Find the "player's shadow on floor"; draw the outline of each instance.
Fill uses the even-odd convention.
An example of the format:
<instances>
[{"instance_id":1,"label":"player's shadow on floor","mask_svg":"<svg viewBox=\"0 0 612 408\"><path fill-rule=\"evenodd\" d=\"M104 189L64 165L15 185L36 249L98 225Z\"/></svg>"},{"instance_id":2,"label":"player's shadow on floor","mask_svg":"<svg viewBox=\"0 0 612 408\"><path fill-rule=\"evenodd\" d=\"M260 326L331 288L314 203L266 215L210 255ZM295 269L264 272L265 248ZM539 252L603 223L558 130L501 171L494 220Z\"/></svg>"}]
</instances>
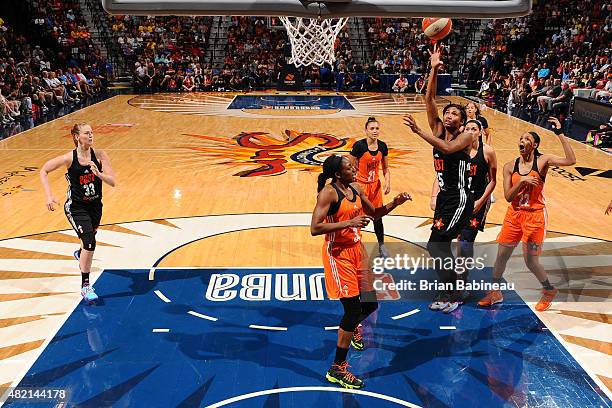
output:
<instances>
[{"instance_id":1,"label":"player's shadow on floor","mask_svg":"<svg viewBox=\"0 0 612 408\"><path fill-rule=\"evenodd\" d=\"M269 336L263 333L247 332L216 331L199 335L174 332L165 336L169 341L176 342L179 350L189 358L202 361L240 361L249 362L265 368L274 368L292 371L299 375L320 381L323 374L297 362L303 360L319 362L328 360L330 351L335 348L335 340L323 341L321 345L315 349L309 350L302 347L292 347L287 345L271 342ZM213 349L218 346L218 352Z\"/></svg>"}]
</instances>

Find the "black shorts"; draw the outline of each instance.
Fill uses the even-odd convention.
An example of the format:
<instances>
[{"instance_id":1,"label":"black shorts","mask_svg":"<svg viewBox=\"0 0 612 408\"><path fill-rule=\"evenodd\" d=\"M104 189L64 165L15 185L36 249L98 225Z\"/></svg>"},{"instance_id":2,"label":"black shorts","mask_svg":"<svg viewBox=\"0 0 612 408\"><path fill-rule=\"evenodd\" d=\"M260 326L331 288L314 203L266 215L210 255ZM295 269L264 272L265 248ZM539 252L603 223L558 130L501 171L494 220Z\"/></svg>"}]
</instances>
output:
<instances>
[{"instance_id":1,"label":"black shorts","mask_svg":"<svg viewBox=\"0 0 612 408\"><path fill-rule=\"evenodd\" d=\"M441 191L437 196L436 207L433 220L432 231L438 232L437 234L446 236L452 239L456 238L460 232L467 224L469 219L473 212L474 202L473 194L468 192L448 194Z\"/></svg>"},{"instance_id":2,"label":"black shorts","mask_svg":"<svg viewBox=\"0 0 612 408\"><path fill-rule=\"evenodd\" d=\"M490 202L490 198L481 208L477 213L469 217L469 220L465 228L466 229L484 231L484 227L486 222L486 217L488 212L490 208L491 200Z\"/></svg>"},{"instance_id":3,"label":"black shorts","mask_svg":"<svg viewBox=\"0 0 612 408\"><path fill-rule=\"evenodd\" d=\"M77 202L66 202L64 207L65 213L69 221L79 238L82 238L83 234L94 232L95 233L100 224L102 213L102 203L100 202L92 204L88 204Z\"/></svg>"}]
</instances>

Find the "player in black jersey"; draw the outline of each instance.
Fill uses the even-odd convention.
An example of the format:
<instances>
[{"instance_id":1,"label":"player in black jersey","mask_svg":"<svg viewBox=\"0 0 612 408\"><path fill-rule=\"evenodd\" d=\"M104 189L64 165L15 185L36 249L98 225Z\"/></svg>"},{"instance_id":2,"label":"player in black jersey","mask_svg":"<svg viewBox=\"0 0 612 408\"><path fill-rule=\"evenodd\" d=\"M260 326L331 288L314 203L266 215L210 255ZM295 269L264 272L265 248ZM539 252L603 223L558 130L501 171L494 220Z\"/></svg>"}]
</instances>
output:
<instances>
[{"instance_id":1,"label":"player in black jersey","mask_svg":"<svg viewBox=\"0 0 612 408\"><path fill-rule=\"evenodd\" d=\"M484 141L487 145L491 145L491 135L487 119L481 115L480 109L475 102L472 101L467 103L465 107L467 115L467 119L470 120L474 119L479 121L482 126L482 132L479 140L483 140L483 134L484 136Z\"/></svg>"},{"instance_id":2,"label":"player in black jersey","mask_svg":"<svg viewBox=\"0 0 612 408\"><path fill-rule=\"evenodd\" d=\"M435 265L440 281L453 289L441 290L430 305L430 310L441 310L448 314L459 306L459 295L455 288L457 277L454 268L454 260L451 248L451 243L467 223L469 217L472 213L474 203L473 196L469 188L469 164L472 139L468 134L460 132L467 118L464 107L457 104L449 104L443 108L443 120L439 116L435 101L438 69L443 63L441 59L442 46L436 44L430 55L431 70L425 100L429 125L434 135L426 133L420 129L411 115L404 116L404 122L411 130L433 146L434 167L440 192L437 196L432 231L427 248L432 258L436 259Z\"/></svg>"},{"instance_id":3,"label":"player in black jersey","mask_svg":"<svg viewBox=\"0 0 612 408\"><path fill-rule=\"evenodd\" d=\"M54 211L59 202L52 193L48 180L48 174L62 166L67 168L66 178L68 182L67 200L64 206L66 216L82 242L81 249L75 252L75 256L79 261L82 279L81 295L88 302L94 302L98 297L89 283L89 276L94 252L96 245L95 235L102 216L102 181L114 187L116 183L115 178L108 155L102 150L93 151L93 133L90 125L83 123L78 123L72 128L71 133L76 148L72 151L50 160L44 164L40 172L40 177L46 196L46 205L48 210Z\"/></svg>"},{"instance_id":4,"label":"player in black jersey","mask_svg":"<svg viewBox=\"0 0 612 408\"><path fill-rule=\"evenodd\" d=\"M471 135L472 141L470 156L471 158L469 175L470 177L470 189L474 197L474 211L467 224L460 233L460 250L461 256L468 258L473 258L474 251L473 247L478 231L483 231L491 201L490 199L496 184L497 161L494 149L482 141L482 133L485 129L479 120L468 120L464 128L464 133ZM464 292L461 300L465 300L468 294ZM467 279L467 272L460 278Z\"/></svg>"}]
</instances>

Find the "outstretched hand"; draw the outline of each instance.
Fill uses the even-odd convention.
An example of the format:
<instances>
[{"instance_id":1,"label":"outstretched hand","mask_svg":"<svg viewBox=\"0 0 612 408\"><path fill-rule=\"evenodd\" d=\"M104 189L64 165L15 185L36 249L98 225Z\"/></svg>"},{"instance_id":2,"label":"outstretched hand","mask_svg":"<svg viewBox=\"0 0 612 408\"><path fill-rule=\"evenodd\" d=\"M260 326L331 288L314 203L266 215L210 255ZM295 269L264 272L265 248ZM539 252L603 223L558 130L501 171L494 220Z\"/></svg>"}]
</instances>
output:
<instances>
[{"instance_id":1,"label":"outstretched hand","mask_svg":"<svg viewBox=\"0 0 612 408\"><path fill-rule=\"evenodd\" d=\"M441 54L444 48L444 46L443 45L436 42L433 46L433 52L428 50L428 51L430 55L430 61L432 69L434 69L438 68L443 65L443 62L441 58Z\"/></svg>"},{"instance_id":2,"label":"outstretched hand","mask_svg":"<svg viewBox=\"0 0 612 408\"><path fill-rule=\"evenodd\" d=\"M406 192L403 192L394 197L393 202L394 205L397 206L401 205L407 201L412 201L412 199L410 195Z\"/></svg>"},{"instance_id":3,"label":"outstretched hand","mask_svg":"<svg viewBox=\"0 0 612 408\"><path fill-rule=\"evenodd\" d=\"M411 114L407 114L403 116L403 118L404 124L410 128L414 133L419 134L421 130L417 124L415 119L414 118Z\"/></svg>"}]
</instances>

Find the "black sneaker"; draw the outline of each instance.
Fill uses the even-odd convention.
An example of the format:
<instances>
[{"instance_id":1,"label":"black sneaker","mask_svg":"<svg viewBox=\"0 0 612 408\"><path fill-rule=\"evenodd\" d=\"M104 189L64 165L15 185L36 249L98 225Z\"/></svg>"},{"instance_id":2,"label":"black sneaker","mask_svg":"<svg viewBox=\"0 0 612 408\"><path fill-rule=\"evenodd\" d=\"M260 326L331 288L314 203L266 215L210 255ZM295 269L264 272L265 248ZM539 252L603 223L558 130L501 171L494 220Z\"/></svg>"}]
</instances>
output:
<instances>
[{"instance_id":1,"label":"black sneaker","mask_svg":"<svg viewBox=\"0 0 612 408\"><path fill-rule=\"evenodd\" d=\"M346 361L340 364L332 364L332 365L326 374L326 378L330 383L334 383L338 384L344 388L351 389L359 389L364 387L364 382L353 374L348 371L349 364Z\"/></svg>"}]
</instances>

